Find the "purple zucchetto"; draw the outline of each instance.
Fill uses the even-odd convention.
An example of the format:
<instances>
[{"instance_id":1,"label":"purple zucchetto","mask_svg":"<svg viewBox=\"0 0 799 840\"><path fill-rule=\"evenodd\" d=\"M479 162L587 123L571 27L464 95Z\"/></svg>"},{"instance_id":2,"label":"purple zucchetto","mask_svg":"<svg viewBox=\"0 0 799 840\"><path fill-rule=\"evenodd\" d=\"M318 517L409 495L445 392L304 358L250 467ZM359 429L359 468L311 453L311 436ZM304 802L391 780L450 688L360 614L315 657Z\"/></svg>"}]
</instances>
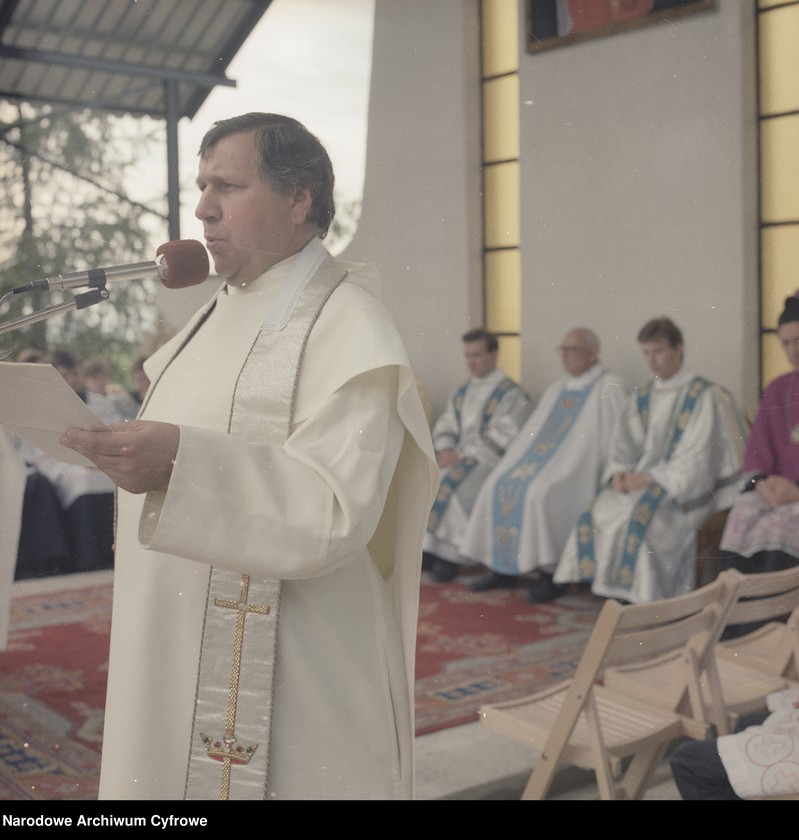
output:
<instances>
[{"instance_id":1,"label":"purple zucchetto","mask_svg":"<svg viewBox=\"0 0 799 840\"><path fill-rule=\"evenodd\" d=\"M799 292L785 299L785 307L778 320L778 327L788 322L799 321L799 296L798 298Z\"/></svg>"}]
</instances>

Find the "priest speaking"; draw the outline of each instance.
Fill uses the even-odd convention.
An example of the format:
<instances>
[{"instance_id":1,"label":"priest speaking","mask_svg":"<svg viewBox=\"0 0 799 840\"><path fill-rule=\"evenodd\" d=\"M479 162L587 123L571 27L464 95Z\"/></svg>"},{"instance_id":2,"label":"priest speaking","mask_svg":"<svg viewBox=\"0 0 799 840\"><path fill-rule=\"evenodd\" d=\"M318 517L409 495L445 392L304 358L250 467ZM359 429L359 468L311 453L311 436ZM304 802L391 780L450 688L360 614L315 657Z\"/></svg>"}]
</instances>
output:
<instances>
[{"instance_id":1,"label":"priest speaking","mask_svg":"<svg viewBox=\"0 0 799 840\"><path fill-rule=\"evenodd\" d=\"M430 434L405 348L385 307L378 301L374 271L335 260L321 244L334 215L332 165L322 144L301 123L283 115L252 113L214 123L200 144L197 211L217 273L225 282L211 302L144 364L151 384L138 419L98 433L68 428L61 441L91 460L119 486L112 632L99 799L407 799L413 797L413 706L415 638L422 539L438 481Z\"/></svg>"}]
</instances>

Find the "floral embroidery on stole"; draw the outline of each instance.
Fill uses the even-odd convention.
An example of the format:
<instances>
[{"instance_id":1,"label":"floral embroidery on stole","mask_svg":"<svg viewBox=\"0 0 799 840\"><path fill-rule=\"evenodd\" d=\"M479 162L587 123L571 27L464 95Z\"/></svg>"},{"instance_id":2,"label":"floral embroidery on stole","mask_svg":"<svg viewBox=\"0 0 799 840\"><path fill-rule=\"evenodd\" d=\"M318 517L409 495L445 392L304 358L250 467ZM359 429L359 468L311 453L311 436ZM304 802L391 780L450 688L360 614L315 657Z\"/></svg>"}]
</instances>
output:
<instances>
[{"instance_id":1,"label":"floral embroidery on stole","mask_svg":"<svg viewBox=\"0 0 799 840\"><path fill-rule=\"evenodd\" d=\"M499 478L495 487L492 506L493 528L493 560L491 568L505 574L518 574L519 539L521 535L525 496L530 485L560 446L578 418L597 380L596 379L586 387L578 390L563 389L544 423L525 453L513 466Z\"/></svg>"}]
</instances>

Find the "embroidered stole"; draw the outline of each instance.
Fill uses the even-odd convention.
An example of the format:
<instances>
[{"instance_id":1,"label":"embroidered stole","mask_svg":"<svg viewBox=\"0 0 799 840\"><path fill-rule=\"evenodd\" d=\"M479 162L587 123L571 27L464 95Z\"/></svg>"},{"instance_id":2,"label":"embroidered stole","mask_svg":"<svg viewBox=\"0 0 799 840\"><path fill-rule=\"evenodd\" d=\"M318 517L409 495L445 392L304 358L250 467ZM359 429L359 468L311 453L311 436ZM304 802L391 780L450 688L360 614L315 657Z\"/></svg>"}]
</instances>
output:
<instances>
[{"instance_id":1,"label":"embroidered stole","mask_svg":"<svg viewBox=\"0 0 799 840\"><path fill-rule=\"evenodd\" d=\"M280 581L261 579L214 567L210 574L197 687L190 756L185 791L185 799L262 799L266 797L280 593ZM238 378L229 420L229 432L245 439L284 444L291 430L299 371L308 336L325 302L347 273L318 242L300 252L251 349Z\"/></svg>"},{"instance_id":2,"label":"embroidered stole","mask_svg":"<svg viewBox=\"0 0 799 840\"><path fill-rule=\"evenodd\" d=\"M448 470L441 478L439 490L429 515L427 529L431 532L435 532L452 498L455 494L459 486L468 476L478 464L478 460L472 457L462 458L458 464ZM516 385L512 379L505 377L494 389L485 404L483 408L480 430L481 436L485 432L506 393ZM455 412L458 428L461 428L461 412L466 391L469 383L467 381L456 393L453 398Z\"/></svg>"},{"instance_id":3,"label":"embroidered stole","mask_svg":"<svg viewBox=\"0 0 799 840\"><path fill-rule=\"evenodd\" d=\"M545 422L524 454L509 470L499 477L494 489L492 508L493 534L493 560L490 568L504 574L518 574L519 544L523 519L525 496L530 485L560 446L575 423L597 381L596 377L586 388L578 390L562 389Z\"/></svg>"},{"instance_id":4,"label":"embroidered stole","mask_svg":"<svg viewBox=\"0 0 799 840\"><path fill-rule=\"evenodd\" d=\"M653 482L644 492L636 503L629 520L621 558L614 566L610 576L611 583L629 590L633 584L638 553L647 528L660 504L667 495L665 489ZM578 561L581 582L591 582L596 574L596 567L592 511L590 507L578 520L577 527ZM711 384L703 377L694 377L689 386L674 425L665 460L670 460L692 415L698 399ZM649 423L650 401L652 383L648 382L637 394L637 409L642 421L645 436Z\"/></svg>"}]
</instances>

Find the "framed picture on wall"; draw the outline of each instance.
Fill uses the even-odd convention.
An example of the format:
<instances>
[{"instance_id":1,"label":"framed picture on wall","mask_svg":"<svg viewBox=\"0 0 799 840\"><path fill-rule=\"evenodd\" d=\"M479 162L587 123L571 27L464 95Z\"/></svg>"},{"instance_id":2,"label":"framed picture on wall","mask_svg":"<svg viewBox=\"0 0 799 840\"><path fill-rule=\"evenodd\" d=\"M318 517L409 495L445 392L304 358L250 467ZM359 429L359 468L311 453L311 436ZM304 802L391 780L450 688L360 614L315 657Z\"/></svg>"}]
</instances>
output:
<instances>
[{"instance_id":1,"label":"framed picture on wall","mask_svg":"<svg viewBox=\"0 0 799 840\"><path fill-rule=\"evenodd\" d=\"M534 52L592 38L607 36L633 28L691 13L705 11L713 7L716 0L526 0L526 43L528 52Z\"/></svg>"}]
</instances>

